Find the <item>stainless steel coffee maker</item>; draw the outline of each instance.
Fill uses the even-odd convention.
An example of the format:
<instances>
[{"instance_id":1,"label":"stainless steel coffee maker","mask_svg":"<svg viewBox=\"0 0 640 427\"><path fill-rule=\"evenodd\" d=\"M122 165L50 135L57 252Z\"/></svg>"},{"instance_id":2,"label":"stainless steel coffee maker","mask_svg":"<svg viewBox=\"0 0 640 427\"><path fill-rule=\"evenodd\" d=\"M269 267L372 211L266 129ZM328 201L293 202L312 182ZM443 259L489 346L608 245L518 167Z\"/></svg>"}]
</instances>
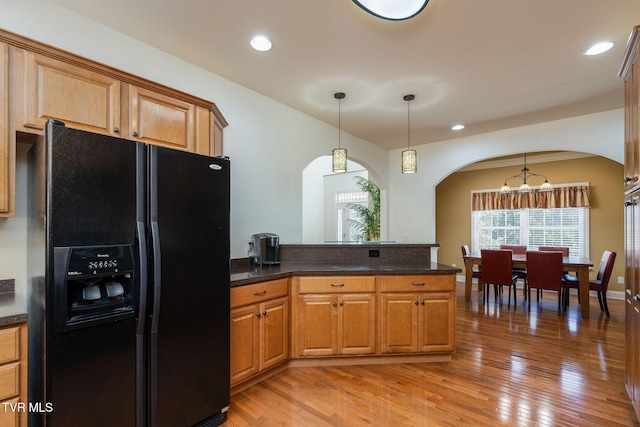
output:
<instances>
[{"instance_id":1,"label":"stainless steel coffee maker","mask_svg":"<svg viewBox=\"0 0 640 427\"><path fill-rule=\"evenodd\" d=\"M254 245L254 252L253 263L261 265L276 265L280 264L279 257L279 236L272 233L259 233L253 235Z\"/></svg>"}]
</instances>

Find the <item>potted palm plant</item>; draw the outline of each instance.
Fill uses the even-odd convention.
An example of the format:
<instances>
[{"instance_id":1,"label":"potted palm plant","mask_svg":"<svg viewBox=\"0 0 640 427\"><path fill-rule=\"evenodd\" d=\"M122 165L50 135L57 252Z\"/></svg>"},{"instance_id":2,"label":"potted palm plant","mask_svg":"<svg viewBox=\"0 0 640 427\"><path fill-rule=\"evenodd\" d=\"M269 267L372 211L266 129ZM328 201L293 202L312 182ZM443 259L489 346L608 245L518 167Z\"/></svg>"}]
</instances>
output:
<instances>
[{"instance_id":1,"label":"potted palm plant","mask_svg":"<svg viewBox=\"0 0 640 427\"><path fill-rule=\"evenodd\" d=\"M372 181L366 178L358 176L354 178L356 186L362 191L368 193L368 202L367 206L355 203L351 203L347 206L356 213L357 219L350 220L351 225L360 233L353 237L358 240L369 241L380 241L380 188Z\"/></svg>"}]
</instances>

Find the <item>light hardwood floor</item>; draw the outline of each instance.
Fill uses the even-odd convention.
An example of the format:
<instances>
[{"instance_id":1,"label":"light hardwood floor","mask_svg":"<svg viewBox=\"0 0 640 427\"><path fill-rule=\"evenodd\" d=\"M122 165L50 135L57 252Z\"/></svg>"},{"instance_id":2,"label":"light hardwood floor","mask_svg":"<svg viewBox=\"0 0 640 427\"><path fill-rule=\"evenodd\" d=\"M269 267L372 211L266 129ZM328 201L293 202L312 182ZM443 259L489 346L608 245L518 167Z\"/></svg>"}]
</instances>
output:
<instances>
[{"instance_id":1,"label":"light hardwood floor","mask_svg":"<svg viewBox=\"0 0 640 427\"><path fill-rule=\"evenodd\" d=\"M609 300L610 318L601 314L597 298L590 297L591 320L580 319L577 297L573 295L569 309L559 318L556 311L557 293L546 293L539 306L533 301L529 314L519 289L517 308L507 309L505 293L504 304L498 308L491 302L483 308L481 295L473 290L471 303L464 303L464 286L458 283L457 300L457 350L452 361L445 363L309 368L290 368L233 396L226 426L476 426L640 426L632 408L624 386L625 353L624 306L621 300Z\"/></svg>"}]
</instances>

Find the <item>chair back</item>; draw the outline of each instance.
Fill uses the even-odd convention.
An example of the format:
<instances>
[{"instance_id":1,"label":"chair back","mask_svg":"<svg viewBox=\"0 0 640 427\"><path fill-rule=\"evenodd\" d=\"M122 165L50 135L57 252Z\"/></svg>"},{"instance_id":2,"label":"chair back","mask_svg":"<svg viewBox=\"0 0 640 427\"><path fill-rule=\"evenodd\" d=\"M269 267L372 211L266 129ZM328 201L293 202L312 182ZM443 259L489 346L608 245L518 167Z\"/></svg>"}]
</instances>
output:
<instances>
[{"instance_id":1,"label":"chair back","mask_svg":"<svg viewBox=\"0 0 640 427\"><path fill-rule=\"evenodd\" d=\"M463 258L469 255L470 251L468 245L462 245L461 248L461 250Z\"/></svg>"},{"instance_id":2,"label":"chair back","mask_svg":"<svg viewBox=\"0 0 640 427\"><path fill-rule=\"evenodd\" d=\"M527 249L526 245L500 245L500 249L503 250L511 250L513 254L525 254L527 250Z\"/></svg>"},{"instance_id":3,"label":"chair back","mask_svg":"<svg viewBox=\"0 0 640 427\"><path fill-rule=\"evenodd\" d=\"M596 280L596 283L602 287L602 291L606 292L613 268L615 261L616 256L616 252L605 250L602 255Z\"/></svg>"},{"instance_id":4,"label":"chair back","mask_svg":"<svg viewBox=\"0 0 640 427\"><path fill-rule=\"evenodd\" d=\"M569 247L559 246L540 246L537 250L541 251L562 252L563 256L568 257L569 255Z\"/></svg>"},{"instance_id":5,"label":"chair back","mask_svg":"<svg viewBox=\"0 0 640 427\"><path fill-rule=\"evenodd\" d=\"M560 292L562 290L563 268L563 254L558 251L526 251L527 284L530 288L545 289L552 290Z\"/></svg>"},{"instance_id":6,"label":"chair back","mask_svg":"<svg viewBox=\"0 0 640 427\"><path fill-rule=\"evenodd\" d=\"M481 250L482 270L482 282L486 284L502 285L509 286L513 284L512 265L512 251L508 250L491 250L486 249Z\"/></svg>"}]
</instances>

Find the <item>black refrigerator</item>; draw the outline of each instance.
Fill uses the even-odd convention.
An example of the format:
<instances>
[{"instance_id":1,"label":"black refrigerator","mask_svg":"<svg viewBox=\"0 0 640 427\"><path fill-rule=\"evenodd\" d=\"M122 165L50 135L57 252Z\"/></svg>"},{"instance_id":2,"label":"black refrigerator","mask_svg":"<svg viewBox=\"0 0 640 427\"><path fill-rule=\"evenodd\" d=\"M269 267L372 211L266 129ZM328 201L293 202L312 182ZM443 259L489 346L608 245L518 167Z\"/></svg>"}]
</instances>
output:
<instances>
[{"instance_id":1,"label":"black refrigerator","mask_svg":"<svg viewBox=\"0 0 640 427\"><path fill-rule=\"evenodd\" d=\"M83 426L215 426L226 422L229 399L229 204L229 159L205 156L72 129L51 119L28 154L28 223L29 329L28 418L30 426L66 427Z\"/></svg>"}]
</instances>

